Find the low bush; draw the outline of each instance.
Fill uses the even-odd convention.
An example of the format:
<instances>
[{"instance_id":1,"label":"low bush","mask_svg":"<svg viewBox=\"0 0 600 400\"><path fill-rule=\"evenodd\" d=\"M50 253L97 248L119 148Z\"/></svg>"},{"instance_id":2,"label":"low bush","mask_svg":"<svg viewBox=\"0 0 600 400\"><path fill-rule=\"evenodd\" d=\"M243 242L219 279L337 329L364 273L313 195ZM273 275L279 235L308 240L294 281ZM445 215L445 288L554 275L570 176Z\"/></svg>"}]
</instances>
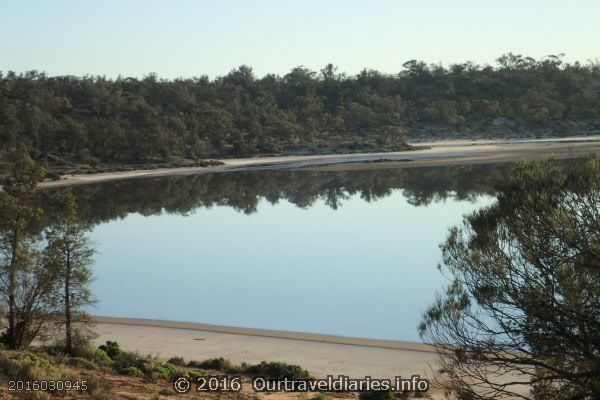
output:
<instances>
[{"instance_id":1,"label":"low bush","mask_svg":"<svg viewBox=\"0 0 600 400\"><path fill-rule=\"evenodd\" d=\"M52 379L54 373L54 369L47 360L33 353L25 352L18 355L9 357L0 354L0 370L13 379L26 381Z\"/></svg>"},{"instance_id":2,"label":"low bush","mask_svg":"<svg viewBox=\"0 0 600 400\"><path fill-rule=\"evenodd\" d=\"M156 358L148 356L143 357L135 353L124 351L120 351L115 357L112 362L116 371L121 374L131 374L132 368L139 372L149 380L154 380L158 379L171 380L175 376L188 376L187 370L168 362L163 362Z\"/></svg>"},{"instance_id":3,"label":"low bush","mask_svg":"<svg viewBox=\"0 0 600 400\"><path fill-rule=\"evenodd\" d=\"M182 357L176 357L178 356L174 357L173 357L168 360L167 363L169 363L179 367L184 367L187 365Z\"/></svg>"},{"instance_id":4,"label":"low bush","mask_svg":"<svg viewBox=\"0 0 600 400\"><path fill-rule=\"evenodd\" d=\"M205 373L201 371L192 369L188 369L187 371L190 378L199 378L205 376Z\"/></svg>"},{"instance_id":5,"label":"low bush","mask_svg":"<svg viewBox=\"0 0 600 400\"><path fill-rule=\"evenodd\" d=\"M76 358L71 358L68 360L68 364L74 367L86 369L91 370L95 370L97 366L92 362L84 358L80 357L74 357Z\"/></svg>"},{"instance_id":6,"label":"low bush","mask_svg":"<svg viewBox=\"0 0 600 400\"><path fill-rule=\"evenodd\" d=\"M102 345L98 347L99 349L103 351L112 359L113 359L121 353L120 345L116 342L111 341L107 341L105 345Z\"/></svg>"},{"instance_id":7,"label":"low bush","mask_svg":"<svg viewBox=\"0 0 600 400\"><path fill-rule=\"evenodd\" d=\"M46 369L51 369L52 367L49 361L45 358L37 354L30 352L26 351L21 353L14 359L20 361L27 363Z\"/></svg>"},{"instance_id":8,"label":"low bush","mask_svg":"<svg viewBox=\"0 0 600 400\"><path fill-rule=\"evenodd\" d=\"M188 368L202 369L209 370L214 370L221 371L229 373L235 373L239 372L239 368L234 366L229 360L222 358L218 358L208 359L200 362L198 361L190 361L187 365Z\"/></svg>"},{"instance_id":9,"label":"low bush","mask_svg":"<svg viewBox=\"0 0 600 400\"><path fill-rule=\"evenodd\" d=\"M153 358L146 358L142 363L140 368L146 375L152 379L160 379L169 380L179 371L178 367L172 364L168 363L164 363L157 359Z\"/></svg>"},{"instance_id":10,"label":"low bush","mask_svg":"<svg viewBox=\"0 0 600 400\"><path fill-rule=\"evenodd\" d=\"M139 356L138 354L130 352L121 351L115 356L113 360L113 364L117 372L120 373L126 369L130 367L135 367L139 369L142 365L145 359Z\"/></svg>"},{"instance_id":11,"label":"low bush","mask_svg":"<svg viewBox=\"0 0 600 400\"><path fill-rule=\"evenodd\" d=\"M126 375L134 377L144 377L144 372L142 371L138 368L133 366L130 366L125 368L120 372L122 375Z\"/></svg>"},{"instance_id":12,"label":"low bush","mask_svg":"<svg viewBox=\"0 0 600 400\"><path fill-rule=\"evenodd\" d=\"M242 372L254 377L262 377L268 379L306 379L310 377L308 371L299 366L280 362L266 362L264 361L259 364L246 366Z\"/></svg>"},{"instance_id":13,"label":"low bush","mask_svg":"<svg viewBox=\"0 0 600 400\"><path fill-rule=\"evenodd\" d=\"M85 359L86 358L91 361L99 365L103 365L107 366L112 365L113 361L112 360L105 351L98 348L92 348L86 355Z\"/></svg>"}]
</instances>

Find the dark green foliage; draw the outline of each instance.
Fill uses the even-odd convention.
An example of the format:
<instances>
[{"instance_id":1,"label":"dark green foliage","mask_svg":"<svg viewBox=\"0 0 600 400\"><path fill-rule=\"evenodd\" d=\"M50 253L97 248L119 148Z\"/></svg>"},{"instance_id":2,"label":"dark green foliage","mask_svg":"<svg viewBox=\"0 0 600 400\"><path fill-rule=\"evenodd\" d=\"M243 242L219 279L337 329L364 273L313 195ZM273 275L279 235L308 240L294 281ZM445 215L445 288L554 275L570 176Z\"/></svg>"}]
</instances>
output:
<instances>
[{"instance_id":1,"label":"dark green foliage","mask_svg":"<svg viewBox=\"0 0 600 400\"><path fill-rule=\"evenodd\" d=\"M112 364L112 360L105 351L104 351L100 349L90 349L85 355L81 356L99 365L105 365L107 366Z\"/></svg>"},{"instance_id":2,"label":"dark green foliage","mask_svg":"<svg viewBox=\"0 0 600 400\"><path fill-rule=\"evenodd\" d=\"M121 351L113 358L113 364L115 368L118 373L123 373L128 368L133 366L137 368L141 366L145 360L144 358L134 353L125 351Z\"/></svg>"},{"instance_id":3,"label":"dark green foliage","mask_svg":"<svg viewBox=\"0 0 600 400\"><path fill-rule=\"evenodd\" d=\"M76 358L71 358L68 360L68 364L75 367L92 370L96 369L96 365L92 362L84 358L80 357L74 357Z\"/></svg>"},{"instance_id":4,"label":"dark green foliage","mask_svg":"<svg viewBox=\"0 0 600 400\"><path fill-rule=\"evenodd\" d=\"M182 357L175 356L177 357L173 357L168 360L167 363L177 366L181 367L185 367L187 365Z\"/></svg>"},{"instance_id":5,"label":"dark green foliage","mask_svg":"<svg viewBox=\"0 0 600 400\"><path fill-rule=\"evenodd\" d=\"M261 377L269 379L305 379L310 377L309 372L299 366L280 362L262 362L258 364L252 365L244 363L240 366L233 365L228 359L220 358L215 358L202 361L191 361L187 364L187 368L196 369L221 371L230 374L242 374L257 377Z\"/></svg>"},{"instance_id":6,"label":"dark green foliage","mask_svg":"<svg viewBox=\"0 0 600 400\"><path fill-rule=\"evenodd\" d=\"M234 373L239 370L227 359L221 358L208 359L200 362L198 361L190 361L187 365L188 368L211 370L221 371L225 372Z\"/></svg>"},{"instance_id":7,"label":"dark green foliage","mask_svg":"<svg viewBox=\"0 0 600 400\"><path fill-rule=\"evenodd\" d=\"M106 353L110 359L114 360L121 352L121 351L120 347L118 343L113 341L107 341L105 345L100 345L98 348Z\"/></svg>"},{"instance_id":8,"label":"dark green foliage","mask_svg":"<svg viewBox=\"0 0 600 400\"><path fill-rule=\"evenodd\" d=\"M188 374L186 369L167 362L163 362L156 358L148 356L141 356L135 353L124 351L121 351L114 357L112 365L117 373L126 375L139 376L143 376L151 380L161 379L168 380L181 376L187 376Z\"/></svg>"},{"instance_id":9,"label":"dark green foliage","mask_svg":"<svg viewBox=\"0 0 600 400\"><path fill-rule=\"evenodd\" d=\"M442 246L444 272L453 278L444 295L439 296L425 314L420 329L424 338L439 350L441 367L446 375L441 381L460 399L484 400L511 397L512 392L524 389L521 383L532 381L531 391L520 398L540 400L600 399L600 158L594 157L570 168L560 167L551 161L519 164L511 171L510 177L498 185L497 202L466 217L461 226L452 228L446 241Z\"/></svg>"},{"instance_id":10,"label":"dark green foliage","mask_svg":"<svg viewBox=\"0 0 600 400\"><path fill-rule=\"evenodd\" d=\"M47 379L54 370L51 364L44 358L31 352L24 352L14 356L10 356L0 355L0 371L12 378L25 381L32 380Z\"/></svg>"},{"instance_id":11,"label":"dark green foliage","mask_svg":"<svg viewBox=\"0 0 600 400\"><path fill-rule=\"evenodd\" d=\"M280 362L266 362L264 361L259 364L246 366L242 369L244 373L254 377L262 377L268 379L276 379L278 380L287 378L288 379L306 379L310 377L309 372L299 366Z\"/></svg>"},{"instance_id":12,"label":"dark green foliage","mask_svg":"<svg viewBox=\"0 0 600 400\"><path fill-rule=\"evenodd\" d=\"M36 187L44 175L44 170L37 166L23 146L19 146L19 150L8 153L9 167L5 177L1 182L3 189L0 193L0 290L2 317L7 319L2 325L6 330L0 338L5 345L11 349L19 349L27 346L47 327L52 311L53 292L57 274L44 266L43 259L40 255L40 235L37 234L41 211L36 205L37 192Z\"/></svg>"},{"instance_id":13,"label":"dark green foliage","mask_svg":"<svg viewBox=\"0 0 600 400\"><path fill-rule=\"evenodd\" d=\"M522 134L521 129L567 134L571 132L598 130L600 81L600 67L596 64L564 64L554 55L540 60L508 54L500 58L496 67L474 65L468 62L444 68L415 61L406 62L399 74L387 75L369 69L354 76L339 74L331 64L318 73L297 67L283 77L270 75L257 79L249 67L243 66L214 81L204 77L190 79L160 80L151 75L143 79L125 78L110 80L103 77L50 77L38 72L0 74L0 148L13 148L24 142L39 158L55 164L84 163L93 168L109 162L160 162L183 158L194 160L212 156L244 156L302 150L327 152L335 148L340 151L402 148L405 135L417 137L424 133L439 136L473 132L491 135Z\"/></svg>"},{"instance_id":14,"label":"dark green foliage","mask_svg":"<svg viewBox=\"0 0 600 400\"><path fill-rule=\"evenodd\" d=\"M129 366L131 367L124 368L121 372L122 375L126 375L134 377L143 377L144 375L144 373L138 368L133 366Z\"/></svg>"},{"instance_id":15,"label":"dark green foliage","mask_svg":"<svg viewBox=\"0 0 600 400\"><path fill-rule=\"evenodd\" d=\"M54 223L46 228L46 238L47 244L44 250L44 263L47 268L54 271L58 274L56 292L61 294L55 296L56 302L64 317L65 333L64 347L67 354L76 356L80 347L86 349L90 346L85 333L85 328L89 323L89 318L82 308L94 302L89 286L92 279L92 258L94 251L86 234L90 228L82 220L78 214L76 200L70 192L66 192L57 199L62 209L58 212Z\"/></svg>"}]
</instances>

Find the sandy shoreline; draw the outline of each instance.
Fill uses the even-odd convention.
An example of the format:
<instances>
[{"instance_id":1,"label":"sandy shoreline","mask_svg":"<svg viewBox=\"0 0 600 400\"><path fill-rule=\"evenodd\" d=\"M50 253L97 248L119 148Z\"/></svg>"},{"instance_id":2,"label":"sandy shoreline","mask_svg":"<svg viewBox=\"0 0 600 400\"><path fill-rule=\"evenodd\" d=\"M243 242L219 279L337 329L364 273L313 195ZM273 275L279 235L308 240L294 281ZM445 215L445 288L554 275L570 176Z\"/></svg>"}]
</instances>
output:
<instances>
[{"instance_id":1,"label":"sandy shoreline","mask_svg":"<svg viewBox=\"0 0 600 400\"><path fill-rule=\"evenodd\" d=\"M230 159L219 160L224 165L209 167L191 167L154 169L92 174L66 175L61 181L42 182L39 187L55 187L136 178L230 172L258 169L289 169L315 167L357 168L357 165L368 166L374 164L378 166L411 167L513 161L529 159L582 157L593 152L600 152L600 136L521 140L490 140L468 141L464 140L417 143L422 146L432 146L428 149L397 152L315 155L300 155Z\"/></svg>"},{"instance_id":2,"label":"sandy shoreline","mask_svg":"<svg viewBox=\"0 0 600 400\"><path fill-rule=\"evenodd\" d=\"M95 329L100 336L95 341L100 344L108 340L116 340L125 349L146 354L153 354L166 359L177 355L189 360L203 360L208 358L225 357L236 363L257 363L261 361L279 361L301 365L318 378L330 375L345 375L358 378L366 376L389 378L396 376L410 376L414 374L433 378L437 357L433 348L425 344L397 341L366 339L327 335L256 329L227 327L214 325L130 318L94 317Z\"/></svg>"}]
</instances>

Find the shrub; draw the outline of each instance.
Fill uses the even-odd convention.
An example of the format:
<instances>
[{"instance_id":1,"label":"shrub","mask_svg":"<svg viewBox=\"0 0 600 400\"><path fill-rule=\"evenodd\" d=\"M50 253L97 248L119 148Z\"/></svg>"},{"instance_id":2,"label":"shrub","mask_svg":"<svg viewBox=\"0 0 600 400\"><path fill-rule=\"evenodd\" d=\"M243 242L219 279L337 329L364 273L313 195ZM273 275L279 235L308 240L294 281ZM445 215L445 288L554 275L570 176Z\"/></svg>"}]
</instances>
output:
<instances>
[{"instance_id":1,"label":"shrub","mask_svg":"<svg viewBox=\"0 0 600 400\"><path fill-rule=\"evenodd\" d=\"M122 351L113 359L114 366L116 370L120 373L129 367L135 367L139 369L142 365L145 360L135 353Z\"/></svg>"},{"instance_id":2,"label":"shrub","mask_svg":"<svg viewBox=\"0 0 600 400\"><path fill-rule=\"evenodd\" d=\"M84 358L80 357L74 357L76 358L71 358L68 360L68 364L75 367L87 369L92 370L96 369L96 365L92 362Z\"/></svg>"},{"instance_id":3,"label":"shrub","mask_svg":"<svg viewBox=\"0 0 600 400\"><path fill-rule=\"evenodd\" d=\"M111 341L107 341L105 345L102 345L98 347L99 349L103 351L112 359L113 359L121 353L120 345L116 342Z\"/></svg>"},{"instance_id":4,"label":"shrub","mask_svg":"<svg viewBox=\"0 0 600 400\"><path fill-rule=\"evenodd\" d=\"M172 380L176 377L188 377L189 375L187 369L179 367L169 363L163 363L157 359L148 357L141 362L139 368L145 375L147 379L151 381L160 379L165 380Z\"/></svg>"},{"instance_id":5,"label":"shrub","mask_svg":"<svg viewBox=\"0 0 600 400\"><path fill-rule=\"evenodd\" d=\"M0 354L0 370L10 377L11 377L17 380L23 380L25 381L51 379L53 377L54 369L47 360L39 356L29 352L25 352L10 358Z\"/></svg>"},{"instance_id":6,"label":"shrub","mask_svg":"<svg viewBox=\"0 0 600 400\"><path fill-rule=\"evenodd\" d=\"M183 358L181 357L176 356L171 358L166 362L174 365L176 366L183 367L187 366Z\"/></svg>"},{"instance_id":7,"label":"shrub","mask_svg":"<svg viewBox=\"0 0 600 400\"><path fill-rule=\"evenodd\" d=\"M177 372L178 372L179 368L177 366L167 362L167 363L162 364L162 366L160 366L169 372L169 378Z\"/></svg>"},{"instance_id":8,"label":"shrub","mask_svg":"<svg viewBox=\"0 0 600 400\"><path fill-rule=\"evenodd\" d=\"M264 361L259 364L246 366L243 372L255 377L258 376L268 379L306 379L310 377L309 372L299 366L278 362L266 362Z\"/></svg>"},{"instance_id":9,"label":"shrub","mask_svg":"<svg viewBox=\"0 0 600 400\"><path fill-rule=\"evenodd\" d=\"M31 364L35 366L40 367L44 369L51 369L52 367L48 360L44 358L37 354L30 352L23 352L14 358L15 360Z\"/></svg>"},{"instance_id":10,"label":"shrub","mask_svg":"<svg viewBox=\"0 0 600 400\"><path fill-rule=\"evenodd\" d=\"M199 378L204 376L205 375L204 372L197 370L191 369L187 371L189 376L189 377L194 378Z\"/></svg>"},{"instance_id":11,"label":"shrub","mask_svg":"<svg viewBox=\"0 0 600 400\"><path fill-rule=\"evenodd\" d=\"M208 359L201 362L195 361L191 361L187 364L188 368L192 368L210 370L215 370L227 372L232 373L238 372L239 369L233 366L233 364L228 360L221 357L221 358Z\"/></svg>"},{"instance_id":12,"label":"shrub","mask_svg":"<svg viewBox=\"0 0 600 400\"><path fill-rule=\"evenodd\" d=\"M112 364L112 360L109 356L105 351L98 348L92 348L88 353L86 356L87 359L97 364L102 365L110 365Z\"/></svg>"},{"instance_id":13,"label":"shrub","mask_svg":"<svg viewBox=\"0 0 600 400\"><path fill-rule=\"evenodd\" d=\"M154 379L159 379L170 380L174 377L184 376L187 377L188 375L187 370L186 370L168 362L167 363L163 363L156 359L149 359L144 362L142 370L149 376Z\"/></svg>"},{"instance_id":14,"label":"shrub","mask_svg":"<svg viewBox=\"0 0 600 400\"><path fill-rule=\"evenodd\" d=\"M142 377L145 375L144 374L139 368L132 366L124 368L120 373L123 375L126 375L136 377Z\"/></svg>"}]
</instances>

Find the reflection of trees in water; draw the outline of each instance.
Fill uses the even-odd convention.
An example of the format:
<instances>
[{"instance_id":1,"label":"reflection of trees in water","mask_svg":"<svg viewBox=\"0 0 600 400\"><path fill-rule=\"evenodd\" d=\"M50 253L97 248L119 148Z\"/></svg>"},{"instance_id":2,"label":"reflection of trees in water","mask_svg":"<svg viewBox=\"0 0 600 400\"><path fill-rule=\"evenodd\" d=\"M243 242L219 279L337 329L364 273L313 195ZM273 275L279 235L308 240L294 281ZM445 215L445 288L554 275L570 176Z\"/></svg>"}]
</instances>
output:
<instances>
[{"instance_id":1,"label":"reflection of trees in water","mask_svg":"<svg viewBox=\"0 0 600 400\"><path fill-rule=\"evenodd\" d=\"M493 187L500 177L508 172L510 164L497 165L461 166L400 169L375 169L347 171L283 170L253 171L186 176L177 176L109 182L42 191L43 205L49 218L53 213L53 195L60 191L71 190L77 198L82 216L92 223L120 218L134 212L144 215L152 215L164 212L182 214L189 213L200 207L227 206L248 214L256 213L259 201L263 199L273 204L285 200L301 208L308 208L318 201L322 201L334 210L355 194L368 203L389 196L395 190L401 189L412 205L420 206L450 198L473 201L478 194L494 194Z\"/></svg>"}]
</instances>

